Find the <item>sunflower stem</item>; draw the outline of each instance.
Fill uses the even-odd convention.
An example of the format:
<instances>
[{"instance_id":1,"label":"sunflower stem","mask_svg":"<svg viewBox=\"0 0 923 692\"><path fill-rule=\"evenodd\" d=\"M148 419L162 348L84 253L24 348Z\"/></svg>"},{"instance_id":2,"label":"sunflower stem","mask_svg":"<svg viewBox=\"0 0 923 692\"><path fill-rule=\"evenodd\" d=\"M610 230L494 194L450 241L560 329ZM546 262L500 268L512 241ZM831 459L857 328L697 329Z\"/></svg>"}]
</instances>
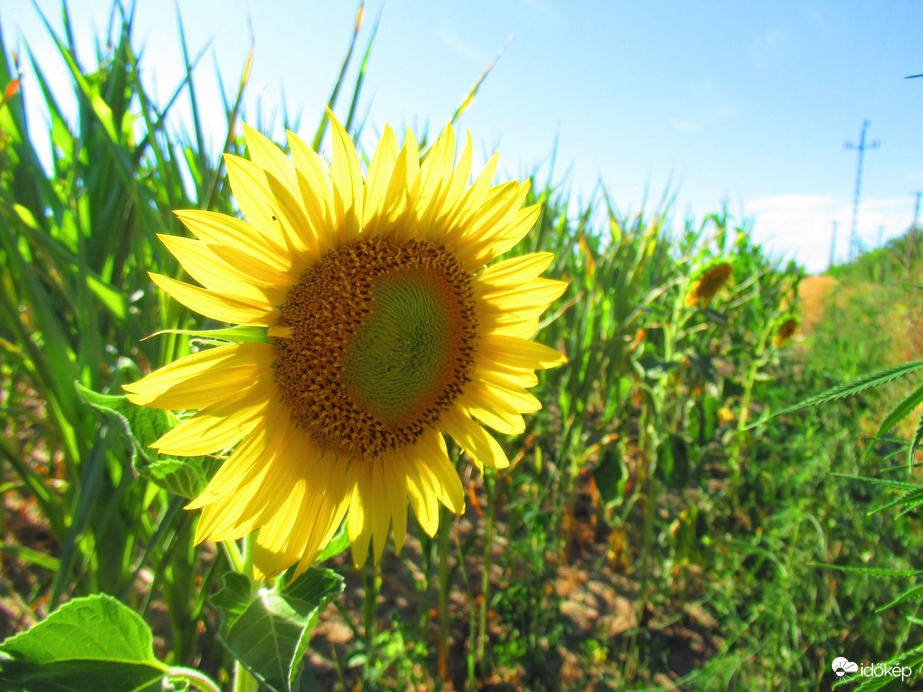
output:
<instances>
[{"instance_id":1,"label":"sunflower stem","mask_svg":"<svg viewBox=\"0 0 923 692\"><path fill-rule=\"evenodd\" d=\"M486 509L483 566L481 577L481 599L479 604L477 641L476 648L476 658L478 665L483 667L485 644L487 636L487 618L488 604L490 597L490 574L492 558L492 548L494 529L495 503L494 480L493 474L485 468L483 478L486 495Z\"/></svg>"},{"instance_id":2,"label":"sunflower stem","mask_svg":"<svg viewBox=\"0 0 923 692\"><path fill-rule=\"evenodd\" d=\"M253 564L256 541L256 532L247 535L243 540L243 550L238 552L236 544L234 550L241 559L239 563L239 569L235 564L235 570L250 579L252 590L256 586L253 582ZM246 669L241 661L237 659L234 664L233 687L233 692L259 692L259 685L255 677Z\"/></svg>"},{"instance_id":3,"label":"sunflower stem","mask_svg":"<svg viewBox=\"0 0 923 692\"><path fill-rule=\"evenodd\" d=\"M243 556L237 545L232 541L225 541L220 544L224 551L230 565L234 572L243 574Z\"/></svg>"},{"instance_id":4,"label":"sunflower stem","mask_svg":"<svg viewBox=\"0 0 923 692\"><path fill-rule=\"evenodd\" d=\"M207 676L194 669L190 668L177 666L168 668L166 672L166 677L170 679L180 679L188 681L194 688L207 692L220 692L220 689L216 683Z\"/></svg>"},{"instance_id":5,"label":"sunflower stem","mask_svg":"<svg viewBox=\"0 0 923 692\"><path fill-rule=\"evenodd\" d=\"M372 682L375 672L377 653L377 604L381 583L381 576L379 568L375 564L372 551L369 551L367 566L363 571L364 594L363 599L363 610L366 645L365 680L366 684Z\"/></svg>"},{"instance_id":6,"label":"sunflower stem","mask_svg":"<svg viewBox=\"0 0 923 692\"><path fill-rule=\"evenodd\" d=\"M438 566L439 582L438 614L439 620L438 659L438 673L441 680L447 681L449 676L448 663L449 614L448 610L449 592L448 576L449 572L448 559L451 524L448 511L440 504L440 520L438 528L438 543L437 547L439 562Z\"/></svg>"},{"instance_id":7,"label":"sunflower stem","mask_svg":"<svg viewBox=\"0 0 923 692\"><path fill-rule=\"evenodd\" d=\"M246 576L253 584L253 568L256 543L256 532L252 532L243 538L243 559L240 572Z\"/></svg>"}]
</instances>

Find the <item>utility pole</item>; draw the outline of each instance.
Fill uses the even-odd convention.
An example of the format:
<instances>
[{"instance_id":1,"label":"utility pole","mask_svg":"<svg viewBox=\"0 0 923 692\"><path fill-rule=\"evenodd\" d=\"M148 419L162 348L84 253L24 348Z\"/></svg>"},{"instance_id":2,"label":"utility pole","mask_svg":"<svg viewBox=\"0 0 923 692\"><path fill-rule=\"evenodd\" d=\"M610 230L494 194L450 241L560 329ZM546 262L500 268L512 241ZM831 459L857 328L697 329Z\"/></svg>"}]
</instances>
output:
<instances>
[{"instance_id":1,"label":"utility pole","mask_svg":"<svg viewBox=\"0 0 923 692\"><path fill-rule=\"evenodd\" d=\"M838 223L835 221L833 221L833 228L831 245L830 250L830 257L828 265L828 270L834 266L835 262L835 255L837 235L837 229Z\"/></svg>"},{"instance_id":2,"label":"utility pole","mask_svg":"<svg viewBox=\"0 0 923 692\"><path fill-rule=\"evenodd\" d=\"M860 199L861 180L863 165L864 153L867 148L875 149L880 146L880 141L875 141L870 144L866 145L866 132L870 122L866 119L863 123L860 137L860 141L858 146L848 143L845 145L847 149L858 149L858 160L855 193L853 209L851 233L850 237L849 260L853 261L858 248L857 222Z\"/></svg>"},{"instance_id":3,"label":"utility pole","mask_svg":"<svg viewBox=\"0 0 923 692\"><path fill-rule=\"evenodd\" d=\"M918 191L916 194L916 199L914 215L912 224L910 229L916 229L918 226L919 215L921 202L921 195L922 193Z\"/></svg>"}]
</instances>

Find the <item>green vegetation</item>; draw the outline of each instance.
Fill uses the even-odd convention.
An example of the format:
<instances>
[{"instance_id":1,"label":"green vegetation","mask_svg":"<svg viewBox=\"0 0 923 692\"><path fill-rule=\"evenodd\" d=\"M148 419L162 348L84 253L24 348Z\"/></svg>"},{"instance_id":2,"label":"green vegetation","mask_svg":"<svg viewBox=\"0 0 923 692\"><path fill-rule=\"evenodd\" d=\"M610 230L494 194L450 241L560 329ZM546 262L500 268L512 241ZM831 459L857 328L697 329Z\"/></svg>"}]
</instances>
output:
<instances>
[{"instance_id":1,"label":"green vegetation","mask_svg":"<svg viewBox=\"0 0 923 692\"><path fill-rule=\"evenodd\" d=\"M219 154L206 151L191 78L164 104L154 103L141 84L145 68L123 20L90 66L78 65L73 35L57 41L70 72L79 117L67 122L36 58L33 67L51 122L48 132L28 130L14 56L0 45L0 494L0 639L0 682L15 689L159 689L165 677L178 689L257 689L241 668L255 674L267 689L613 689L826 689L837 679L830 666L839 655L861 664L898 661L922 675L919 486L907 450L921 433L911 415L923 397L909 382L919 363L875 380L845 386L790 414L769 415L875 370L915 361L920 348L918 275L923 263L919 228L821 279L773 262L725 212L679 223L666 206L625 218L603 198L575 210L560 186L534 181L530 202L542 205L541 220L516 252L554 251L550 276L568 281L571 287L551 310L538 339L568 354L568 365L542 373L535 394L546 406L529 419L526 435L502 440L513 467L464 480L469 493L465 515L445 515L434 540L412 525L400 557L388 550L379 571L352 569L341 534L316 567L284 589L255 595L234 571L248 547L192 544L198 514L181 509L219 463L216 459L176 460L146 448L172 422L168 414L125 405L120 386L189 351L189 338L168 330L216 329L152 287L148 270L178 277L182 271L155 235L184 233L171 210L198 208L233 213ZM250 59L246 56L237 94L225 100L227 119L223 151L244 154L240 118ZM688 300L703 274L724 263L732 272L715 296ZM183 98L192 105L191 135L176 135L170 111ZM354 134L364 62L343 120ZM359 26L330 100L335 108L360 31ZM52 170L42 167L35 145L50 137ZM779 333L794 318L806 326L787 342ZM863 690L892 680L864 678ZM322 117L314 148L327 129Z\"/></svg>"}]
</instances>

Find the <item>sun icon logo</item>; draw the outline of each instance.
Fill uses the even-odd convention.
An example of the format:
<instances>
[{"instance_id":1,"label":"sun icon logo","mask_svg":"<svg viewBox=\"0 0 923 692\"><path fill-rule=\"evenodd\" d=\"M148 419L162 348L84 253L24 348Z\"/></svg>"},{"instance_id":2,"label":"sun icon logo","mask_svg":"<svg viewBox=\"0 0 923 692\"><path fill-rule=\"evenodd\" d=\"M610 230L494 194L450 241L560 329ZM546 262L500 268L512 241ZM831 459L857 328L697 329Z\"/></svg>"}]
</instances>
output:
<instances>
[{"instance_id":1,"label":"sun icon logo","mask_svg":"<svg viewBox=\"0 0 923 692\"><path fill-rule=\"evenodd\" d=\"M842 677L847 673L854 673L858 671L858 665L844 657L836 657L832 663L832 668L834 672L838 677Z\"/></svg>"}]
</instances>

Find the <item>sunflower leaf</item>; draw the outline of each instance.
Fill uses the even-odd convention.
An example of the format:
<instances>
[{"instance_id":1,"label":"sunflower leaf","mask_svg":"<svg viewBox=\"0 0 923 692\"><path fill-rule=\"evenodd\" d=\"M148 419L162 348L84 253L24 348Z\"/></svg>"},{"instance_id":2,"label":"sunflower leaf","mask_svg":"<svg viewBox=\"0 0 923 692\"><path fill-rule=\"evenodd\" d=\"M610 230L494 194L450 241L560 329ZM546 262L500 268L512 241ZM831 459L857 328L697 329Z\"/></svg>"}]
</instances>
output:
<instances>
[{"instance_id":1,"label":"sunflower leaf","mask_svg":"<svg viewBox=\"0 0 923 692\"><path fill-rule=\"evenodd\" d=\"M185 335L208 342L225 342L236 343L259 342L268 343L269 339L266 327L248 326L237 326L233 327L211 330L197 330L167 329L158 331L146 338L150 338L165 334L176 334Z\"/></svg>"},{"instance_id":2,"label":"sunflower leaf","mask_svg":"<svg viewBox=\"0 0 923 692\"><path fill-rule=\"evenodd\" d=\"M331 570L311 568L280 592L261 589L252 593L249 579L237 573L225 574L223 587L210 599L221 615L219 635L223 644L260 682L276 692L292 692L299 689L303 657L308 645L310 633L320 613L335 596L342 592L344 585L343 578Z\"/></svg>"},{"instance_id":3,"label":"sunflower leaf","mask_svg":"<svg viewBox=\"0 0 923 692\"><path fill-rule=\"evenodd\" d=\"M32 628L9 638L0 645L0 689L40 689L55 692L90 689L105 692L160 690L162 680L167 673L167 666L156 659L153 652L151 630L139 615L113 597L99 594L69 601Z\"/></svg>"},{"instance_id":4,"label":"sunflower leaf","mask_svg":"<svg viewBox=\"0 0 923 692\"><path fill-rule=\"evenodd\" d=\"M179 458L161 454L148 447L173 427L173 419L167 411L134 405L124 396L105 395L86 388L78 382L76 386L79 393L87 403L104 415L109 421L115 423L123 439L132 451L133 466L137 472L169 491L190 498L197 497L221 464L221 459L203 456Z\"/></svg>"}]
</instances>

